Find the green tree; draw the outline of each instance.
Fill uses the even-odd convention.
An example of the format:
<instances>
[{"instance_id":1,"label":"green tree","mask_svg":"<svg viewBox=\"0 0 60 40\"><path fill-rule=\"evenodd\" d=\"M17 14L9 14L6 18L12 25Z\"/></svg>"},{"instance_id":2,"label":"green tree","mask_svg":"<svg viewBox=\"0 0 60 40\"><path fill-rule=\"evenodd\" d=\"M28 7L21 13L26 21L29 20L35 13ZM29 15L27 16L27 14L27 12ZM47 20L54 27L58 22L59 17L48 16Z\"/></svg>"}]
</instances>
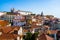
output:
<instances>
[{"instance_id":1,"label":"green tree","mask_svg":"<svg viewBox=\"0 0 60 40\"><path fill-rule=\"evenodd\" d=\"M32 40L31 37L32 37L32 33L31 32L27 32L25 38L25 40Z\"/></svg>"},{"instance_id":2,"label":"green tree","mask_svg":"<svg viewBox=\"0 0 60 40\"><path fill-rule=\"evenodd\" d=\"M25 37L24 35L24 39L27 40L36 40L36 38L37 38L39 33L37 32L33 34L31 32L27 32L26 35Z\"/></svg>"},{"instance_id":3,"label":"green tree","mask_svg":"<svg viewBox=\"0 0 60 40\"><path fill-rule=\"evenodd\" d=\"M33 40L37 40L36 39L38 36L39 32L35 32L34 35L33 33L31 39Z\"/></svg>"}]
</instances>

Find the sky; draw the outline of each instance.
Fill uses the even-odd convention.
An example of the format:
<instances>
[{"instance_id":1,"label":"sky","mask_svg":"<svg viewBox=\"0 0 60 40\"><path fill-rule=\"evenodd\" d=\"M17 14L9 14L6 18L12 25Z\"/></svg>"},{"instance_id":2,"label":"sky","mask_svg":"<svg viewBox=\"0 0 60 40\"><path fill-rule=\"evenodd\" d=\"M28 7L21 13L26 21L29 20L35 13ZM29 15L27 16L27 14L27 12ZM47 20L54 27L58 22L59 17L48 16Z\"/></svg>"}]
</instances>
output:
<instances>
[{"instance_id":1,"label":"sky","mask_svg":"<svg viewBox=\"0 0 60 40\"><path fill-rule=\"evenodd\" d=\"M54 15L56 17L60 18L60 0L0 0L0 11L10 11L11 8L16 8L14 9L19 10L30 11L36 14L40 14L43 10L44 15Z\"/></svg>"}]
</instances>

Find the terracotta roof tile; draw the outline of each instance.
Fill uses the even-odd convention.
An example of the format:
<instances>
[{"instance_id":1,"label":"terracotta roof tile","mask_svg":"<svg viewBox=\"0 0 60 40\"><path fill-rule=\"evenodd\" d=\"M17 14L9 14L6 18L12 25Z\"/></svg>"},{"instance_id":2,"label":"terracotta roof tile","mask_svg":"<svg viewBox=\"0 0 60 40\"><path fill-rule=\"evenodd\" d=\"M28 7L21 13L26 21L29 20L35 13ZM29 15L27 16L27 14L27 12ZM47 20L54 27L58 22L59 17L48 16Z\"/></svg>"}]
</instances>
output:
<instances>
[{"instance_id":1,"label":"terracotta roof tile","mask_svg":"<svg viewBox=\"0 0 60 40\"><path fill-rule=\"evenodd\" d=\"M13 30L17 30L17 31L21 28L19 27L11 27L14 28L9 32L11 33L15 31Z\"/></svg>"},{"instance_id":2,"label":"terracotta roof tile","mask_svg":"<svg viewBox=\"0 0 60 40\"><path fill-rule=\"evenodd\" d=\"M13 29L10 27L3 27L2 29L4 33L7 33L11 31Z\"/></svg>"},{"instance_id":3,"label":"terracotta roof tile","mask_svg":"<svg viewBox=\"0 0 60 40\"><path fill-rule=\"evenodd\" d=\"M50 34L54 34L58 32L58 30L49 30ZM47 30L47 32L48 32L48 31Z\"/></svg>"},{"instance_id":4,"label":"terracotta roof tile","mask_svg":"<svg viewBox=\"0 0 60 40\"><path fill-rule=\"evenodd\" d=\"M38 38L38 40L55 40L53 38L43 33L44 34L41 34Z\"/></svg>"},{"instance_id":5,"label":"terracotta roof tile","mask_svg":"<svg viewBox=\"0 0 60 40\"><path fill-rule=\"evenodd\" d=\"M2 34L0 37L0 39L13 39L18 37L13 34Z\"/></svg>"},{"instance_id":6,"label":"terracotta roof tile","mask_svg":"<svg viewBox=\"0 0 60 40\"><path fill-rule=\"evenodd\" d=\"M5 26L9 24L9 22L5 20L0 20L0 24L1 26Z\"/></svg>"},{"instance_id":7,"label":"terracotta roof tile","mask_svg":"<svg viewBox=\"0 0 60 40\"><path fill-rule=\"evenodd\" d=\"M10 33L14 31L15 30L19 30L21 28L16 26L15 27L11 26L8 27L4 26L5 27L1 27L1 29L3 32L4 33Z\"/></svg>"},{"instance_id":8,"label":"terracotta roof tile","mask_svg":"<svg viewBox=\"0 0 60 40\"><path fill-rule=\"evenodd\" d=\"M24 29L23 32L28 32L28 30Z\"/></svg>"}]
</instances>

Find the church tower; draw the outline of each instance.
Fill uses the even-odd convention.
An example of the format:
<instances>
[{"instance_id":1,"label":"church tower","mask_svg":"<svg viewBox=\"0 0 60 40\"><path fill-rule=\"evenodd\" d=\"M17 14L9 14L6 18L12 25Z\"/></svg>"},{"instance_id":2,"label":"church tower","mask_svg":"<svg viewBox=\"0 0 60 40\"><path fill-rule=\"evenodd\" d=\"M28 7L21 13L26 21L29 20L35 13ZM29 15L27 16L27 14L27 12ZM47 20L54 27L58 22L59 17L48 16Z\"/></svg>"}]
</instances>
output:
<instances>
[{"instance_id":1,"label":"church tower","mask_svg":"<svg viewBox=\"0 0 60 40\"><path fill-rule=\"evenodd\" d=\"M43 10L41 13L41 16L43 16Z\"/></svg>"},{"instance_id":2,"label":"church tower","mask_svg":"<svg viewBox=\"0 0 60 40\"><path fill-rule=\"evenodd\" d=\"M14 13L15 9L13 8L11 8L11 13Z\"/></svg>"}]
</instances>

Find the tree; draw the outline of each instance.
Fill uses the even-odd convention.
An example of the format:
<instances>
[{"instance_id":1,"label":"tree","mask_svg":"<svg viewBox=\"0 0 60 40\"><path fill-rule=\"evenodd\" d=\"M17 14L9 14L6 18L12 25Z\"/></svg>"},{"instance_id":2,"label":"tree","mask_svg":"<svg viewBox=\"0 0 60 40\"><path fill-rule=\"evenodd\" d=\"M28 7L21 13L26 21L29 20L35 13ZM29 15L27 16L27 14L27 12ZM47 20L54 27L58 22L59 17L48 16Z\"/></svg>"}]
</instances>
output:
<instances>
[{"instance_id":1,"label":"tree","mask_svg":"<svg viewBox=\"0 0 60 40\"><path fill-rule=\"evenodd\" d=\"M34 35L33 33L31 39L33 40L37 40L36 39L38 36L39 32L35 32Z\"/></svg>"},{"instance_id":2,"label":"tree","mask_svg":"<svg viewBox=\"0 0 60 40\"><path fill-rule=\"evenodd\" d=\"M26 36L24 36L24 39L27 40L36 40L36 38L37 38L39 33L37 32L36 31L33 35L31 32L26 33Z\"/></svg>"},{"instance_id":3,"label":"tree","mask_svg":"<svg viewBox=\"0 0 60 40\"><path fill-rule=\"evenodd\" d=\"M32 34L31 32L27 32L25 38L25 40L31 40Z\"/></svg>"}]
</instances>

